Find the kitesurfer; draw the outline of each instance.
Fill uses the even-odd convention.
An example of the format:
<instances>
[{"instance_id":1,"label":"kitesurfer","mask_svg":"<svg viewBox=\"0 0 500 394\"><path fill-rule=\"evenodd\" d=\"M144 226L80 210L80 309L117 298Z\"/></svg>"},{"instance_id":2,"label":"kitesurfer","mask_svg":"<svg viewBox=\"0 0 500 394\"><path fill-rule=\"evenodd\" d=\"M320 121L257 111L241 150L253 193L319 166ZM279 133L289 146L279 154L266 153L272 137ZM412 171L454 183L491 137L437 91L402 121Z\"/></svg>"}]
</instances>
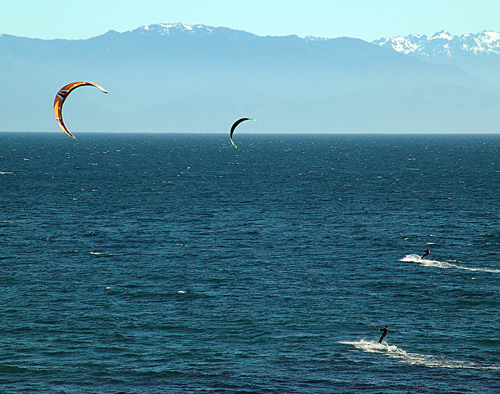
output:
<instances>
[{"instance_id":1,"label":"kitesurfer","mask_svg":"<svg viewBox=\"0 0 500 394\"><path fill-rule=\"evenodd\" d=\"M384 339L388 332L388 327L386 324L384 329L377 329L382 332L381 338L380 339L378 343L382 343L383 339Z\"/></svg>"},{"instance_id":2,"label":"kitesurfer","mask_svg":"<svg viewBox=\"0 0 500 394\"><path fill-rule=\"evenodd\" d=\"M425 254L420 258L424 259L426 256L430 254L430 249L428 248L425 250Z\"/></svg>"}]
</instances>

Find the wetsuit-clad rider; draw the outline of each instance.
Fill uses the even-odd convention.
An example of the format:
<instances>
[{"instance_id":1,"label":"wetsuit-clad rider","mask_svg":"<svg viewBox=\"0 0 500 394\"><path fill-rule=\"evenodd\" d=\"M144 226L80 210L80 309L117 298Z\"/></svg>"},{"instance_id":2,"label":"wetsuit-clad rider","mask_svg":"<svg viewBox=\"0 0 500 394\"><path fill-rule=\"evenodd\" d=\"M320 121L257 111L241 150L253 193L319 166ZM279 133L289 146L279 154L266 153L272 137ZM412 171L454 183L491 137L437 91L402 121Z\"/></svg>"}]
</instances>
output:
<instances>
[{"instance_id":1,"label":"wetsuit-clad rider","mask_svg":"<svg viewBox=\"0 0 500 394\"><path fill-rule=\"evenodd\" d=\"M384 339L388 332L388 326L386 325L384 329L380 329L378 330L382 332L382 333L381 337L378 343L382 343L383 339Z\"/></svg>"},{"instance_id":2,"label":"wetsuit-clad rider","mask_svg":"<svg viewBox=\"0 0 500 394\"><path fill-rule=\"evenodd\" d=\"M427 250L426 249L425 253L421 258L423 259L428 255L430 254L430 250L428 247Z\"/></svg>"}]
</instances>

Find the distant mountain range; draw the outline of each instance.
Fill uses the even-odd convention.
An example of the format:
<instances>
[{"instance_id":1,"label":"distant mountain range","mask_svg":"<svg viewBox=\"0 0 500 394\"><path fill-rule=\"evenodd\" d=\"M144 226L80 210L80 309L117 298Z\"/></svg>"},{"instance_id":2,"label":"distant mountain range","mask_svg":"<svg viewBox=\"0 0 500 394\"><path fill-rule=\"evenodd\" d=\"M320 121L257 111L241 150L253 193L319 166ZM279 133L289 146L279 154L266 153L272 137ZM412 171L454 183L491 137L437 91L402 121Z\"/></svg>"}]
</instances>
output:
<instances>
[{"instance_id":1,"label":"distant mountain range","mask_svg":"<svg viewBox=\"0 0 500 394\"><path fill-rule=\"evenodd\" d=\"M103 86L110 95L102 95L97 89L83 88L73 93L65 105L65 117L68 128L77 136L83 131L220 132L227 132L234 119L246 116L258 118L258 132L345 133L472 132L500 132L500 72L498 68L484 78L484 73L500 56L492 52L485 56L473 51L467 56L457 56L454 50L443 60L436 54L444 51L433 48L434 56L424 55L424 41L451 43L443 32L433 40L420 37L419 50L404 52L400 48L417 48L417 38L400 38L370 43L358 39L344 37L335 39L261 36L222 27L177 24L153 24L122 33L113 31L85 40L41 40L0 34L0 131L60 131L53 117L52 102L58 89L70 81L89 80Z\"/></svg>"},{"instance_id":2,"label":"distant mountain range","mask_svg":"<svg viewBox=\"0 0 500 394\"><path fill-rule=\"evenodd\" d=\"M497 84L500 86L500 32L490 31L483 31L476 34L464 34L460 36L452 35L444 30L436 33L431 37L424 35L413 34L405 36L399 36L391 38L383 38L372 42L373 44L383 47L392 49L400 53L422 58L429 62L451 64L458 65L474 75Z\"/></svg>"}]
</instances>

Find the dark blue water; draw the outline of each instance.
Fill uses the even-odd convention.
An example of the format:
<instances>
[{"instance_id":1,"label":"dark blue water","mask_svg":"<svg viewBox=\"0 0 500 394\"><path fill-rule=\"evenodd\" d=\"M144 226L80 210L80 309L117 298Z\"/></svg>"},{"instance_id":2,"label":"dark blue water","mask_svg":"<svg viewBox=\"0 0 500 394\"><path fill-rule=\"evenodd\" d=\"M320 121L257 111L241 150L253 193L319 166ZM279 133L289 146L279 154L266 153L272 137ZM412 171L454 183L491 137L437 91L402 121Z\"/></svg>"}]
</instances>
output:
<instances>
[{"instance_id":1,"label":"dark blue water","mask_svg":"<svg viewBox=\"0 0 500 394\"><path fill-rule=\"evenodd\" d=\"M238 150L231 146L227 135L78 134L76 141L61 134L1 133L0 138L0 393L496 393L500 392L500 136L356 136L238 135ZM390 332L379 346L379 328L387 324ZM418 257L428 246L432 252L425 261Z\"/></svg>"}]
</instances>

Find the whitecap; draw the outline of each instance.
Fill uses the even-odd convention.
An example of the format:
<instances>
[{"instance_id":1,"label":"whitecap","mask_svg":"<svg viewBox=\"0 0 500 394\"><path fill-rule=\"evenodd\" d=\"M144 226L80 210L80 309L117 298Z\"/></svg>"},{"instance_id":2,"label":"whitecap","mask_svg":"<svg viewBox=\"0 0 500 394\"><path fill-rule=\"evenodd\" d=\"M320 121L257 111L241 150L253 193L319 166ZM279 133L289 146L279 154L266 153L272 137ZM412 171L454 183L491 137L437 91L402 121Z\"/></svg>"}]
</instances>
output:
<instances>
[{"instance_id":1,"label":"whitecap","mask_svg":"<svg viewBox=\"0 0 500 394\"><path fill-rule=\"evenodd\" d=\"M96 252L90 252L89 254L96 256L103 257L111 257L115 255L112 253Z\"/></svg>"}]
</instances>

